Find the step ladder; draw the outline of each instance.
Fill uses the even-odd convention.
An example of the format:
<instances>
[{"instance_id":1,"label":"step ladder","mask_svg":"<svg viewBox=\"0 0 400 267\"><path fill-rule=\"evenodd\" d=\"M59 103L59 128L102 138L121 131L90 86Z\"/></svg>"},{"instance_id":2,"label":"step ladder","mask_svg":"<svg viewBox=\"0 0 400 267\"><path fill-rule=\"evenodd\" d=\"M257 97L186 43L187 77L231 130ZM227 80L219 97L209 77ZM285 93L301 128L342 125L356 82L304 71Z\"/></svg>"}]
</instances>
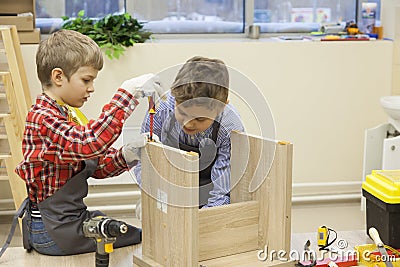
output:
<instances>
[{"instance_id":1,"label":"step ladder","mask_svg":"<svg viewBox=\"0 0 400 267\"><path fill-rule=\"evenodd\" d=\"M25 183L14 171L17 164L23 159L22 150L22 140L26 116L31 104L31 97L23 61L17 29L14 25L0 25L0 183L6 183L8 180L11 191L12 198L0 199L0 205L0 215L10 215L15 213L15 211L20 205L27 195ZM13 202L14 208L10 207ZM0 184L1 188L5 186Z\"/></svg>"}]
</instances>

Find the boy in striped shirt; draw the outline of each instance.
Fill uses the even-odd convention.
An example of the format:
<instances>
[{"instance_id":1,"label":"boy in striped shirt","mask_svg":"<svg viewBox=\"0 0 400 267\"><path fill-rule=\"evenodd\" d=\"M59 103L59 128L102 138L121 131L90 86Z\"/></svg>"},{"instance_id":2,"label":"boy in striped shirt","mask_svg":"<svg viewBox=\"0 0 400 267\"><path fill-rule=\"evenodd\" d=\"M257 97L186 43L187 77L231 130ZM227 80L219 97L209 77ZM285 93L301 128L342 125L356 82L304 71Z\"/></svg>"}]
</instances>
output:
<instances>
[{"instance_id":1,"label":"boy in striped shirt","mask_svg":"<svg viewBox=\"0 0 400 267\"><path fill-rule=\"evenodd\" d=\"M179 71L171 88L171 93L167 95L166 100L160 102L154 117L153 133L157 136L163 144L187 151L193 151L199 153L200 162L199 171L199 207L204 208L223 205L230 203L230 152L231 148L230 137L231 131L245 131L237 110L228 102L229 86L229 74L227 68L222 60L196 56L188 60ZM141 133L149 132L149 114L147 114L142 124ZM134 173L139 184L141 183L141 165L139 164L134 168Z\"/></svg>"}]
</instances>

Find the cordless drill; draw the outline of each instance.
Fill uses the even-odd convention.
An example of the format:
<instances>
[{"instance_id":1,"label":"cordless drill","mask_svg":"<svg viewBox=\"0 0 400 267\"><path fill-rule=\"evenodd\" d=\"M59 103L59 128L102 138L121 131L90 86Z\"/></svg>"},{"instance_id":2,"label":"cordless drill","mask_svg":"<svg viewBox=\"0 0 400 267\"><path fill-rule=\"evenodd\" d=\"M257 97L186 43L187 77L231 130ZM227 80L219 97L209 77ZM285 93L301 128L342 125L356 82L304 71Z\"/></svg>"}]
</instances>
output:
<instances>
[{"instance_id":1,"label":"cordless drill","mask_svg":"<svg viewBox=\"0 0 400 267\"><path fill-rule=\"evenodd\" d=\"M116 237L123 235L128 232L128 227L126 223L112 219L102 216L98 216L86 220L83 224L83 230L85 237L94 238L97 246L96 249L96 267L107 267L109 264L109 253L113 252L113 244L116 240Z\"/></svg>"}]
</instances>

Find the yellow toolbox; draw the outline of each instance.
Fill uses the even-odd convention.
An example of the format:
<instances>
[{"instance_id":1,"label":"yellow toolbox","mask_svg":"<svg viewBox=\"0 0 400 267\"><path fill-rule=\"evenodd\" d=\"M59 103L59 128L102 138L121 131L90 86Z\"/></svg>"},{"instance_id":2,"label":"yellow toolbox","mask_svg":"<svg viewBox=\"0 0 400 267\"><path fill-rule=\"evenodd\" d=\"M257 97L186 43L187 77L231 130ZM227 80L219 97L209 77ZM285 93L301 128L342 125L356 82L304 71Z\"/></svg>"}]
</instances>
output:
<instances>
[{"instance_id":1,"label":"yellow toolbox","mask_svg":"<svg viewBox=\"0 0 400 267\"><path fill-rule=\"evenodd\" d=\"M363 194L366 198L366 208L367 230L371 227L375 227L378 231L381 239L385 244L397 249L400 249L400 170L375 170L369 175L368 175L362 185L362 190Z\"/></svg>"}]
</instances>

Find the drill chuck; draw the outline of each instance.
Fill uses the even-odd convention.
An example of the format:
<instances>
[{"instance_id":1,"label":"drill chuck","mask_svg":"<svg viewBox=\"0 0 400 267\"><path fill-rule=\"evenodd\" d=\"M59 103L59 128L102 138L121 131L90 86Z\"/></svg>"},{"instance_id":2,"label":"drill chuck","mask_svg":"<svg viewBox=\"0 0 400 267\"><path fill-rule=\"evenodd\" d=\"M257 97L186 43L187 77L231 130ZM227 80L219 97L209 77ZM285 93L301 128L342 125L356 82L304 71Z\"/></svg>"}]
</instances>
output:
<instances>
[{"instance_id":1,"label":"drill chuck","mask_svg":"<svg viewBox=\"0 0 400 267\"><path fill-rule=\"evenodd\" d=\"M103 236L108 237L115 237L120 236L124 234L128 231L128 228L126 224L120 221L113 220L109 219L103 224L102 225L102 229L101 229Z\"/></svg>"},{"instance_id":2,"label":"drill chuck","mask_svg":"<svg viewBox=\"0 0 400 267\"><path fill-rule=\"evenodd\" d=\"M98 239L99 238L114 238L120 236L128 232L128 226L124 222L100 216L86 220L83 224L83 230L86 237L90 237Z\"/></svg>"}]
</instances>

